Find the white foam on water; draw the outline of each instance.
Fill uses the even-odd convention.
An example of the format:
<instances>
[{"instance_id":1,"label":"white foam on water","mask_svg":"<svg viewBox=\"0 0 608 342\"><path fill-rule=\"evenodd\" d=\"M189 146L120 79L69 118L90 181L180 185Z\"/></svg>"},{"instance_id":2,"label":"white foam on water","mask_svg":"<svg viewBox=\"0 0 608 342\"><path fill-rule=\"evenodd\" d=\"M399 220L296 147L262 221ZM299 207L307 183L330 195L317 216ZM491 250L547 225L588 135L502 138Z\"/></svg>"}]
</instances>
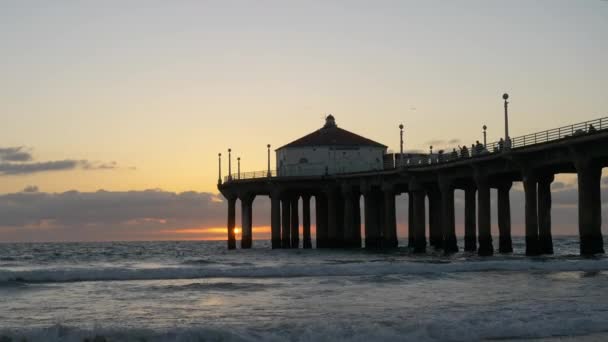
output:
<instances>
[{"instance_id":1,"label":"white foam on water","mask_svg":"<svg viewBox=\"0 0 608 342\"><path fill-rule=\"evenodd\" d=\"M97 266L79 267L52 267L21 270L0 269L0 282L17 282L34 283L57 282L101 281L180 279L218 278L274 278L297 277L342 276L389 275L393 274L416 275L443 273L480 272L492 271L501 272L527 272L531 271L554 272L583 271L583 272L608 271L608 258L588 259L554 260L550 259L542 260L528 259L508 260L458 261L441 263L404 261L384 262L373 262L346 264L282 265L258 267L197 267L193 266L145 268L129 267L101 267Z\"/></svg>"},{"instance_id":2,"label":"white foam on water","mask_svg":"<svg viewBox=\"0 0 608 342\"><path fill-rule=\"evenodd\" d=\"M463 341L486 340L509 340L524 341L542 339L546 341L560 341L568 338L579 341L605 341L608 336L605 321L582 318L565 321L541 321L531 322L503 320L497 320L495 325L481 325L475 322L463 322L457 319L452 322L441 321L429 324L418 322L395 322L391 324L353 324L341 322L322 322L295 324L284 326L277 324L274 329L263 330L254 328L212 327L175 328L163 330L94 327L90 328L80 328L57 324L49 327L39 328L0 329L0 338L7 337L17 341L80 342L86 339L93 341L144 341L148 342L165 341L185 342L212 341L232 341L237 342L260 341L336 341L345 340L359 342L382 341Z\"/></svg>"}]
</instances>

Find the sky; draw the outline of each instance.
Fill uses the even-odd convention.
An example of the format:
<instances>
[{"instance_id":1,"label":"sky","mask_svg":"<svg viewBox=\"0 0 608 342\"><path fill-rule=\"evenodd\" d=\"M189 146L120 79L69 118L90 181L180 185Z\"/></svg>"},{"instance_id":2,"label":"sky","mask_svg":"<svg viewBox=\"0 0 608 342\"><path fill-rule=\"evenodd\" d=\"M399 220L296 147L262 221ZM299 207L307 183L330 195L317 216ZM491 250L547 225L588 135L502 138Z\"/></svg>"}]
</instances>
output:
<instances>
[{"instance_id":1,"label":"sky","mask_svg":"<svg viewBox=\"0 0 608 342\"><path fill-rule=\"evenodd\" d=\"M0 241L195 239L225 238L226 205L217 193L217 153L232 148L234 157L242 157L242 171L264 170L266 166L266 144L278 147L321 127L325 115L332 113L341 127L398 149L400 123L404 123L406 151L435 149L482 140L481 126L488 125L488 141L498 140L504 132L501 93L510 93L510 134L516 136L608 115L608 97L605 93L608 76L608 1L594 0L325 1L229 1L51 1L0 1ZM267 200L259 198L255 206L257 237L263 237L267 229ZM555 197L563 196L569 207L577 178L559 176ZM576 234L576 225L555 220L554 229ZM521 232L519 206L513 202L514 233ZM516 188L511 202L520 198Z\"/></svg>"}]
</instances>

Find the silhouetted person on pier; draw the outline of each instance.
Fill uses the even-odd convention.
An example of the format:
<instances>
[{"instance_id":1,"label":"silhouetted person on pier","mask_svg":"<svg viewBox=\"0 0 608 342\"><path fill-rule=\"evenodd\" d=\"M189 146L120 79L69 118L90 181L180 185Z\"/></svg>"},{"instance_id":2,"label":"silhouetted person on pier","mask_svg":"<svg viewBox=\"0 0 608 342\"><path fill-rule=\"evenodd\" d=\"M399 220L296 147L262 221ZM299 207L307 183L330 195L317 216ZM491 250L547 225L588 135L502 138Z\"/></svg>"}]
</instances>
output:
<instances>
[{"instance_id":1,"label":"silhouetted person on pier","mask_svg":"<svg viewBox=\"0 0 608 342\"><path fill-rule=\"evenodd\" d=\"M475 148L476 154L477 155L481 154L483 152L484 146L477 140L475 144Z\"/></svg>"},{"instance_id":2,"label":"silhouetted person on pier","mask_svg":"<svg viewBox=\"0 0 608 342\"><path fill-rule=\"evenodd\" d=\"M503 150L504 146L504 139L502 138L501 137L498 143L498 148L501 152Z\"/></svg>"},{"instance_id":3,"label":"silhouetted person on pier","mask_svg":"<svg viewBox=\"0 0 608 342\"><path fill-rule=\"evenodd\" d=\"M466 158L469 157L469 151L467 147L466 146L462 146L464 147L461 147L461 156L462 158Z\"/></svg>"},{"instance_id":4,"label":"silhouetted person on pier","mask_svg":"<svg viewBox=\"0 0 608 342\"><path fill-rule=\"evenodd\" d=\"M589 133L597 132L596 131L595 127L591 124L590 123L588 130Z\"/></svg>"},{"instance_id":5,"label":"silhouetted person on pier","mask_svg":"<svg viewBox=\"0 0 608 342\"><path fill-rule=\"evenodd\" d=\"M455 148L454 148L452 152L451 153L451 158L449 159L453 160L458 159L458 153Z\"/></svg>"}]
</instances>

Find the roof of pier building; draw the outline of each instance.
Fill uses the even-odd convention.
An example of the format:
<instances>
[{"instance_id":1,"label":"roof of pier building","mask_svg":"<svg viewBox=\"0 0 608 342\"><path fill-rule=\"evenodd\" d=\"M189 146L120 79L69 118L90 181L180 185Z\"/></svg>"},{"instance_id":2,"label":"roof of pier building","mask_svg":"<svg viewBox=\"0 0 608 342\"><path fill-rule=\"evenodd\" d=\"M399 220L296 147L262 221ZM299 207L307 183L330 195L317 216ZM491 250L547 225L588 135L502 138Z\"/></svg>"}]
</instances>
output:
<instances>
[{"instance_id":1,"label":"roof of pier building","mask_svg":"<svg viewBox=\"0 0 608 342\"><path fill-rule=\"evenodd\" d=\"M335 121L334 116L330 114L326 117L324 126L321 128L309 134L291 142L277 149L280 150L285 148L298 147L327 146L366 146L386 148L387 146L338 127Z\"/></svg>"}]
</instances>

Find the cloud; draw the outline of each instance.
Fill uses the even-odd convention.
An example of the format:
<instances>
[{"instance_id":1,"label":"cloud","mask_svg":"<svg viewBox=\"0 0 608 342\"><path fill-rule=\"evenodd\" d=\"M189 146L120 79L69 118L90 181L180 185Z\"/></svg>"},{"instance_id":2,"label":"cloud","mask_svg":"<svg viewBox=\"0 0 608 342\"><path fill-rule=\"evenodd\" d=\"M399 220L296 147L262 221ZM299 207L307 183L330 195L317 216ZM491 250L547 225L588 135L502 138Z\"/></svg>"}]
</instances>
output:
<instances>
[{"instance_id":1,"label":"cloud","mask_svg":"<svg viewBox=\"0 0 608 342\"><path fill-rule=\"evenodd\" d=\"M551 184L551 190L560 190L565 188L566 186L566 184L562 182L556 181Z\"/></svg>"},{"instance_id":2,"label":"cloud","mask_svg":"<svg viewBox=\"0 0 608 342\"><path fill-rule=\"evenodd\" d=\"M0 195L0 241L54 241L95 240L170 239L175 238L177 234L160 233L179 229L225 227L226 213L226 206L221 195L194 191L178 193L159 190L129 191L122 192L101 190L96 192L87 192L69 191L61 193L24 192ZM264 202L256 200L258 209L266 210ZM256 218L258 224L267 224L267 218ZM204 234L193 237L205 238Z\"/></svg>"},{"instance_id":3,"label":"cloud","mask_svg":"<svg viewBox=\"0 0 608 342\"><path fill-rule=\"evenodd\" d=\"M453 148L460 144L461 143L460 139L454 138L452 139L446 140L440 139L436 139L428 141L426 144L430 146L433 146L434 150L437 150L449 148Z\"/></svg>"},{"instance_id":4,"label":"cloud","mask_svg":"<svg viewBox=\"0 0 608 342\"><path fill-rule=\"evenodd\" d=\"M110 170L115 169L118 167L116 162L114 161L108 163L92 162L85 160L81 160L79 165L83 168L81 169L90 170Z\"/></svg>"},{"instance_id":5,"label":"cloud","mask_svg":"<svg viewBox=\"0 0 608 342\"><path fill-rule=\"evenodd\" d=\"M31 186L26 186L22 191L22 192L29 193L39 192L39 190L38 186L29 185Z\"/></svg>"},{"instance_id":6,"label":"cloud","mask_svg":"<svg viewBox=\"0 0 608 342\"><path fill-rule=\"evenodd\" d=\"M89 192L69 191L61 193L51 193L39 192L36 186L30 186L18 193L0 195L0 241L59 241L136 240L211 239L225 239L226 229L226 203L221 195L211 193L190 191L178 193L156 189L141 191L103 191ZM565 234L576 235L578 231L578 192L576 187L568 187L562 190L552 192L553 207L552 211L553 231L555 235ZM510 193L512 227L513 235L523 235L525 231L524 194L520 186L514 186ZM253 206L253 223L255 227L267 227L270 223L270 200L265 196L257 196ZM397 196L397 212L400 238L405 236L407 220L407 195ZM458 237L463 235L464 209L463 191L455 191L455 212ZM492 232L497 237L496 190L491 190ZM608 217L608 188L602 188L602 217ZM254 238L268 238L267 228L255 232ZM240 227L240 203L237 203L236 225ZM314 226L315 199L311 199L312 222Z\"/></svg>"},{"instance_id":7,"label":"cloud","mask_svg":"<svg viewBox=\"0 0 608 342\"><path fill-rule=\"evenodd\" d=\"M51 171L55 171L68 170L75 169L78 165L78 161L72 160L63 160L61 161L38 162L32 163L0 163L0 174L5 175L21 175L28 174Z\"/></svg>"},{"instance_id":8,"label":"cloud","mask_svg":"<svg viewBox=\"0 0 608 342\"><path fill-rule=\"evenodd\" d=\"M32 160L32 155L28 152L24 151L24 147L9 147L5 148L0 148L0 161L17 162L26 162Z\"/></svg>"},{"instance_id":9,"label":"cloud","mask_svg":"<svg viewBox=\"0 0 608 342\"><path fill-rule=\"evenodd\" d=\"M24 151L24 147L9 147L5 148L0 148L0 175L25 175L44 172L57 171L61 171L77 169L88 170L111 170L119 168L115 161L107 163L84 160L69 159L54 161L44 161L40 162L34 161L32 155L28 152Z\"/></svg>"}]
</instances>

